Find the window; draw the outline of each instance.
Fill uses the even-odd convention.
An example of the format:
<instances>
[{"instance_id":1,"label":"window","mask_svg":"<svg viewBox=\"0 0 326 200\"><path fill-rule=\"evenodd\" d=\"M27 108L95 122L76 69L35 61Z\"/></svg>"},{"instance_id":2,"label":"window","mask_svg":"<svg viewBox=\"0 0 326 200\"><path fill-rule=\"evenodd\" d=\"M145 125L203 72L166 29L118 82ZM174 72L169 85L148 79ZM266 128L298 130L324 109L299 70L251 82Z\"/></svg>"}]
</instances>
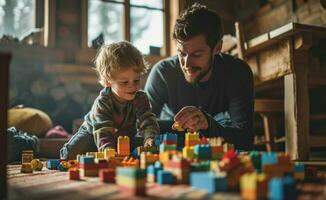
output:
<instances>
[{"instance_id":1,"label":"window","mask_svg":"<svg viewBox=\"0 0 326 200\"><path fill-rule=\"evenodd\" d=\"M165 36L164 31L164 18L165 12L163 0L157 0L153 1L145 0L88 0L88 47L97 47L98 42L103 42L107 44L121 40L126 40L130 41L145 54L160 54L160 49L164 47Z\"/></svg>"},{"instance_id":2,"label":"window","mask_svg":"<svg viewBox=\"0 0 326 200\"><path fill-rule=\"evenodd\" d=\"M36 2L33 0L0 0L0 39L5 35L9 35L16 38L20 40L26 36L31 32L32 32L35 27L35 20Z\"/></svg>"}]
</instances>

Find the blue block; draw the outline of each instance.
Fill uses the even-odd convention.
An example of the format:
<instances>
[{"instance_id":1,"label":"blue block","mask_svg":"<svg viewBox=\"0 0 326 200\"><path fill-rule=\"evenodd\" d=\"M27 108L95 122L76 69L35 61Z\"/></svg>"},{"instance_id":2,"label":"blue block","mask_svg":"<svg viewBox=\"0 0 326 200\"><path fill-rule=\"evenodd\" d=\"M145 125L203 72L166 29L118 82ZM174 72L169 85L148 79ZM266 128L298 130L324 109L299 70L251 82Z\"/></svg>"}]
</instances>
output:
<instances>
[{"instance_id":1,"label":"blue block","mask_svg":"<svg viewBox=\"0 0 326 200\"><path fill-rule=\"evenodd\" d=\"M158 161L156 161L154 165L156 169L157 168L162 168L163 167L162 162Z\"/></svg>"},{"instance_id":2,"label":"blue block","mask_svg":"<svg viewBox=\"0 0 326 200\"><path fill-rule=\"evenodd\" d=\"M60 160L58 159L51 159L47 160L47 168L51 170L57 170L60 163Z\"/></svg>"},{"instance_id":3,"label":"blue block","mask_svg":"<svg viewBox=\"0 0 326 200\"><path fill-rule=\"evenodd\" d=\"M217 177L214 172L210 171L211 172L192 172L190 175L190 184L192 187L207 191L208 193L223 192L227 191L227 181L226 177Z\"/></svg>"},{"instance_id":4,"label":"blue block","mask_svg":"<svg viewBox=\"0 0 326 200\"><path fill-rule=\"evenodd\" d=\"M297 199L297 192L298 194L296 187L296 183L293 177L294 176L288 175L284 177L283 180L284 197L286 197L288 199Z\"/></svg>"},{"instance_id":5,"label":"blue block","mask_svg":"<svg viewBox=\"0 0 326 200\"><path fill-rule=\"evenodd\" d=\"M160 185L165 184L172 184L173 182L173 177L171 172L162 170L159 170L157 173L157 183L162 184Z\"/></svg>"},{"instance_id":6,"label":"blue block","mask_svg":"<svg viewBox=\"0 0 326 200\"><path fill-rule=\"evenodd\" d=\"M204 159L210 159L211 157L211 146L209 145L195 145L194 150L194 154L195 158Z\"/></svg>"},{"instance_id":7,"label":"blue block","mask_svg":"<svg viewBox=\"0 0 326 200\"><path fill-rule=\"evenodd\" d=\"M154 165L149 165L147 168L147 174L150 174L155 175L155 169Z\"/></svg>"},{"instance_id":8,"label":"blue block","mask_svg":"<svg viewBox=\"0 0 326 200\"><path fill-rule=\"evenodd\" d=\"M283 180L280 178L272 178L268 184L268 199L273 200L282 200L284 196L283 185Z\"/></svg>"},{"instance_id":9,"label":"blue block","mask_svg":"<svg viewBox=\"0 0 326 200\"><path fill-rule=\"evenodd\" d=\"M277 153L271 152L272 153L266 152L265 151L262 155L262 163L261 161L262 166L265 164L277 164L278 160L277 155Z\"/></svg>"},{"instance_id":10,"label":"blue block","mask_svg":"<svg viewBox=\"0 0 326 200\"><path fill-rule=\"evenodd\" d=\"M164 141L168 140L177 141L177 134L168 133L163 135L163 140L166 140Z\"/></svg>"},{"instance_id":11,"label":"blue block","mask_svg":"<svg viewBox=\"0 0 326 200\"><path fill-rule=\"evenodd\" d=\"M93 156L81 156L80 159L80 164L94 164L95 162L94 161L95 157Z\"/></svg>"},{"instance_id":12,"label":"blue block","mask_svg":"<svg viewBox=\"0 0 326 200\"><path fill-rule=\"evenodd\" d=\"M122 176L135 178L139 178L139 179L147 177L146 176L146 170L137 168L125 167L118 167L117 170L117 176Z\"/></svg>"},{"instance_id":13,"label":"blue block","mask_svg":"<svg viewBox=\"0 0 326 200\"><path fill-rule=\"evenodd\" d=\"M305 171L304 166L304 164L299 162L296 162L294 167L294 171L297 172L304 172Z\"/></svg>"}]
</instances>

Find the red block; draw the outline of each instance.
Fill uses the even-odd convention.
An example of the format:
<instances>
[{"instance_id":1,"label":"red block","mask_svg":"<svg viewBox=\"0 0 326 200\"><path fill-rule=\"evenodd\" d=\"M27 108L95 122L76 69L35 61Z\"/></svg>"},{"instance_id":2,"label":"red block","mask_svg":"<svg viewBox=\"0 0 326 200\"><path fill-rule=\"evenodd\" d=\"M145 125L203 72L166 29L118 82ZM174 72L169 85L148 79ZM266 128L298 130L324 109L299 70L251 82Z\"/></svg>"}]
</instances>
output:
<instances>
[{"instance_id":1,"label":"red block","mask_svg":"<svg viewBox=\"0 0 326 200\"><path fill-rule=\"evenodd\" d=\"M70 169L69 170L69 179L72 180L80 180L80 176L79 169L72 168Z\"/></svg>"},{"instance_id":2,"label":"red block","mask_svg":"<svg viewBox=\"0 0 326 200\"><path fill-rule=\"evenodd\" d=\"M101 169L99 172L99 176L101 181L106 182L114 183L115 181L115 171L112 169Z\"/></svg>"},{"instance_id":3,"label":"red block","mask_svg":"<svg viewBox=\"0 0 326 200\"><path fill-rule=\"evenodd\" d=\"M171 145L175 144L176 146L177 142L178 141L172 140L165 140L161 143L168 145Z\"/></svg>"}]
</instances>

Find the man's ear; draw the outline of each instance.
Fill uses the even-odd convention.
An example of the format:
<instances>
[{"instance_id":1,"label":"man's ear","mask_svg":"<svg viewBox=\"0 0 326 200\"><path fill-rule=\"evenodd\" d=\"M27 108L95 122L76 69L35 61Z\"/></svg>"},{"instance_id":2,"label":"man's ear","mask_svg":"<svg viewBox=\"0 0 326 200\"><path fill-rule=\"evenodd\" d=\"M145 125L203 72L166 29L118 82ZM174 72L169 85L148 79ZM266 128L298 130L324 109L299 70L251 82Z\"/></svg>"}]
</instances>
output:
<instances>
[{"instance_id":1,"label":"man's ear","mask_svg":"<svg viewBox=\"0 0 326 200\"><path fill-rule=\"evenodd\" d=\"M218 41L213 50L213 55L215 55L219 53L220 53L221 49L222 49L223 41L224 40L220 40L219 43Z\"/></svg>"}]
</instances>

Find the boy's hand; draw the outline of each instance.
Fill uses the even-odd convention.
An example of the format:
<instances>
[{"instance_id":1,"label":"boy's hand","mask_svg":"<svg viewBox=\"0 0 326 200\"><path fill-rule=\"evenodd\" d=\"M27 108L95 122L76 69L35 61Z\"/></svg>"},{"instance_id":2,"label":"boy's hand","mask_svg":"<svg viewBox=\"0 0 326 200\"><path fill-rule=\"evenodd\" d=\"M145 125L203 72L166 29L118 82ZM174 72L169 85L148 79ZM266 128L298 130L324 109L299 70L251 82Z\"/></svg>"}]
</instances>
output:
<instances>
[{"instance_id":1,"label":"boy's hand","mask_svg":"<svg viewBox=\"0 0 326 200\"><path fill-rule=\"evenodd\" d=\"M152 138L147 138L149 139L146 139L144 143L144 147L150 147L154 146L155 142L156 141Z\"/></svg>"}]
</instances>

